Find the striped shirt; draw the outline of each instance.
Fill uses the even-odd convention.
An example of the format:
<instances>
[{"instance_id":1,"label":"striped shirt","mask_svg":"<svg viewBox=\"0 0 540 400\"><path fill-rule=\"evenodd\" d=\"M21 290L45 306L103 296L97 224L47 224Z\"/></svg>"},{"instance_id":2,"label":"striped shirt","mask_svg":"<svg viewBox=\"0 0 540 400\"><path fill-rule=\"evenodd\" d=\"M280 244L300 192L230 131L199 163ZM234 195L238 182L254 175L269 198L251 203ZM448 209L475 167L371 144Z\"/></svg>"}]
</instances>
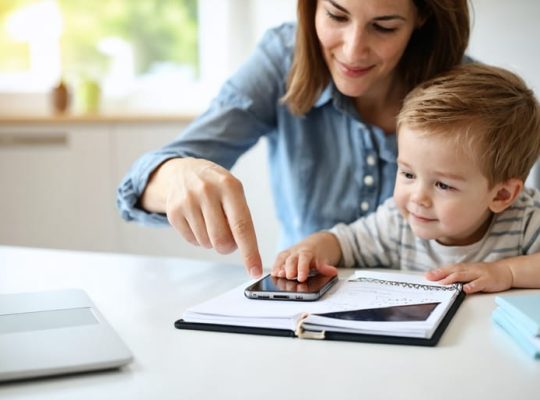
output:
<instances>
[{"instance_id":1,"label":"striped shirt","mask_svg":"<svg viewBox=\"0 0 540 400\"><path fill-rule=\"evenodd\" d=\"M540 192L535 189L526 188L520 195L513 205L501 213L495 214L487 231L482 239L475 243L463 246L445 246L434 240L426 240L416 237L407 222L401 215L393 199L388 199L375 212L348 225L340 224L329 230L337 236L342 252L342 267L387 267L412 271L427 271L435 267L466 262L494 261L510 257L530 254L540 251Z\"/></svg>"}]
</instances>

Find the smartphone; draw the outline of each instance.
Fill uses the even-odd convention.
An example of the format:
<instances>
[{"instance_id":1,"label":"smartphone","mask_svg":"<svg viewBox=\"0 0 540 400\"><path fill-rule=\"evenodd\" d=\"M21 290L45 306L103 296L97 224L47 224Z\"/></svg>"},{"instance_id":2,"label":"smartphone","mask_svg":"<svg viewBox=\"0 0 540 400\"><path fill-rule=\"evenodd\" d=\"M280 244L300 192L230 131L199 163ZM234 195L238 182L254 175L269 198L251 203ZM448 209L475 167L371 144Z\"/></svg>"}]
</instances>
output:
<instances>
[{"instance_id":1,"label":"smartphone","mask_svg":"<svg viewBox=\"0 0 540 400\"><path fill-rule=\"evenodd\" d=\"M244 293L246 297L252 299L275 300L312 301L320 299L338 280L337 275L333 276L318 275L311 276L304 282L299 282L295 280L291 280L267 275L245 289Z\"/></svg>"}]
</instances>

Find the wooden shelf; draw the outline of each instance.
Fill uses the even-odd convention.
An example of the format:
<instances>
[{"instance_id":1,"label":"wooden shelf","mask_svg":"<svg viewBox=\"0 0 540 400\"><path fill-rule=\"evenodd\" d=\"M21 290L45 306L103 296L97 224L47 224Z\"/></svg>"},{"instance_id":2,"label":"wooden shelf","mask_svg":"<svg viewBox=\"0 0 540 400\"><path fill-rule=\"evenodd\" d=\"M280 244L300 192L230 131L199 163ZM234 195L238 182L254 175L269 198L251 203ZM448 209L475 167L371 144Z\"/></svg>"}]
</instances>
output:
<instances>
[{"instance_id":1,"label":"wooden shelf","mask_svg":"<svg viewBox=\"0 0 540 400\"><path fill-rule=\"evenodd\" d=\"M0 124L4 125L11 124L75 124L102 123L106 124L115 123L136 123L173 122L187 123L193 120L197 116L193 114L148 114L136 113L114 114L103 113L95 114L38 114L34 115L28 114L0 115Z\"/></svg>"}]
</instances>

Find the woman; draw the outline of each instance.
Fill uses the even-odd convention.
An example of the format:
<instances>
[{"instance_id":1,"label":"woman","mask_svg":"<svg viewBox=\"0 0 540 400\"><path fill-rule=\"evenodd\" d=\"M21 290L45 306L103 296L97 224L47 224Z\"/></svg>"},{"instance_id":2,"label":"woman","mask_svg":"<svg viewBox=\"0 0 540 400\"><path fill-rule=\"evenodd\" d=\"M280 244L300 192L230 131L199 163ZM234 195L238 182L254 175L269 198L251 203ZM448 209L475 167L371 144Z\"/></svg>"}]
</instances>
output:
<instances>
[{"instance_id":1,"label":"woman","mask_svg":"<svg viewBox=\"0 0 540 400\"><path fill-rule=\"evenodd\" d=\"M298 0L298 24L285 24L267 33L251 57L225 84L207 112L195 121L172 143L139 159L119 187L118 202L124 219L150 223L169 223L189 242L226 253L239 248L246 268L253 277L261 275L262 269L254 228L241 183L227 171L238 158L263 136L268 140L273 194L282 228L282 246L290 245L314 231L331 227L337 222L352 221L370 212L391 195L395 179L396 162L395 117L407 92L417 84L461 62L469 39L469 16L467 0Z\"/></svg>"}]
</instances>

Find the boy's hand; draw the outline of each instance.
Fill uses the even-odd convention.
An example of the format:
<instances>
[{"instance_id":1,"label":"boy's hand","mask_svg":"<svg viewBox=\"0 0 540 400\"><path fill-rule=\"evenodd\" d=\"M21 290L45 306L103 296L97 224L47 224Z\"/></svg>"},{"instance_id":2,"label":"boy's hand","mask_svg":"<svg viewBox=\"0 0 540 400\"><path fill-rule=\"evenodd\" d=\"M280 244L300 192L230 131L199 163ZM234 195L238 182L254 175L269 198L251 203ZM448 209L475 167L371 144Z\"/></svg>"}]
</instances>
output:
<instances>
[{"instance_id":1,"label":"boy's hand","mask_svg":"<svg viewBox=\"0 0 540 400\"><path fill-rule=\"evenodd\" d=\"M450 284L460 282L464 283L464 289L465 293L469 294L477 292L497 292L509 289L513 286L513 275L511 269L506 265L502 263L492 262L481 262L477 263L461 263L438 268L428 272L425 275L427 279L443 284Z\"/></svg>"},{"instance_id":2,"label":"boy's hand","mask_svg":"<svg viewBox=\"0 0 540 400\"><path fill-rule=\"evenodd\" d=\"M294 246L279 253L273 266L271 273L272 276L283 277L290 279L294 279L300 282L306 281L311 270L315 270L319 273L325 275L332 276L337 274L337 270L335 266L339 261L341 257L341 251L339 243L333 234L326 232L318 232L308 237Z\"/></svg>"}]
</instances>

